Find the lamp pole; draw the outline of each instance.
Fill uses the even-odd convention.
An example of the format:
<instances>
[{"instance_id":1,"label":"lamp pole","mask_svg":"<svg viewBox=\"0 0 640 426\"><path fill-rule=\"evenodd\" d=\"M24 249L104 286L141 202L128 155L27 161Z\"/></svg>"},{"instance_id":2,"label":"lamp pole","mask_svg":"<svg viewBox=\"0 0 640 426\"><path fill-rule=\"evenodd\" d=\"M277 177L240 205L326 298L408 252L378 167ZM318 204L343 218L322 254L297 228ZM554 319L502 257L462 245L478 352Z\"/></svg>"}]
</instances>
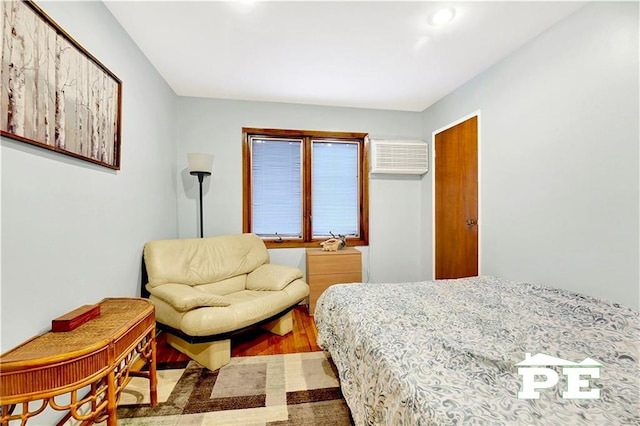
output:
<instances>
[{"instance_id":1,"label":"lamp pole","mask_svg":"<svg viewBox=\"0 0 640 426\"><path fill-rule=\"evenodd\" d=\"M200 219L200 238L203 238L203 197L202 186L205 175L206 176L212 175L210 172L198 171L191 171L190 174L198 177L199 187Z\"/></svg>"},{"instance_id":2,"label":"lamp pole","mask_svg":"<svg viewBox=\"0 0 640 426\"><path fill-rule=\"evenodd\" d=\"M190 175L198 177L199 187L200 233L200 238L203 238L203 182L205 177L212 175L213 155L200 153L189 153L188 155L189 171Z\"/></svg>"}]
</instances>

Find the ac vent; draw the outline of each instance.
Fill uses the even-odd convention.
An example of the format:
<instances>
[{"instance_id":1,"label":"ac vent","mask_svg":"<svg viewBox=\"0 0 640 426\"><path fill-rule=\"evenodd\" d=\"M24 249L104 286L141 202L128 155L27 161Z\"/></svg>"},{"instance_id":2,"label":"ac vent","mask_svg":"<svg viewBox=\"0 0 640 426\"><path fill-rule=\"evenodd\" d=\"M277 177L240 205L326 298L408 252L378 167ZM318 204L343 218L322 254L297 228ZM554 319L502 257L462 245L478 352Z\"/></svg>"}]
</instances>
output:
<instances>
[{"instance_id":1,"label":"ac vent","mask_svg":"<svg viewBox=\"0 0 640 426\"><path fill-rule=\"evenodd\" d=\"M413 174L422 175L428 172L428 143L418 140L371 140L371 174Z\"/></svg>"}]
</instances>

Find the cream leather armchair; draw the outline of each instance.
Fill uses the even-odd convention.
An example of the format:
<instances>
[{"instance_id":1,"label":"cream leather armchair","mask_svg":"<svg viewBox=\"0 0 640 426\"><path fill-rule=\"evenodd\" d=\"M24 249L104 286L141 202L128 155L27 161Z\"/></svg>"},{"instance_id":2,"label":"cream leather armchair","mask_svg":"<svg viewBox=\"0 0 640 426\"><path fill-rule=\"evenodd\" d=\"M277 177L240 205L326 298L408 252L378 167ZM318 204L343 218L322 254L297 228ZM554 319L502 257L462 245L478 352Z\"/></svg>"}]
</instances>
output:
<instances>
[{"instance_id":1,"label":"cream leather armchair","mask_svg":"<svg viewBox=\"0 0 640 426\"><path fill-rule=\"evenodd\" d=\"M309 288L300 270L291 266L270 264L267 250L262 240L254 234L241 234L209 238L164 240L149 241L144 248L144 264L148 278L142 296L148 296L156 307L156 320L160 327L168 331L167 340L170 345L212 370L219 368L230 361L230 337L249 328L259 326L281 336L293 330L293 318L290 310L308 296Z\"/></svg>"}]
</instances>

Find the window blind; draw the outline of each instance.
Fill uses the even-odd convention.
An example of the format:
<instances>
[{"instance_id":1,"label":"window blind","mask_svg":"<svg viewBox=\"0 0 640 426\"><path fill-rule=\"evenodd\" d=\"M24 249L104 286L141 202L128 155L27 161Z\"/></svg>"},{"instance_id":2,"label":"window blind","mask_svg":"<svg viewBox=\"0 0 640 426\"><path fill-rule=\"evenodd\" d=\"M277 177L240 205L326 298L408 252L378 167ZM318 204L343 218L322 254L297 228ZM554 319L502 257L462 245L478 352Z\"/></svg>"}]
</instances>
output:
<instances>
[{"instance_id":1,"label":"window blind","mask_svg":"<svg viewBox=\"0 0 640 426\"><path fill-rule=\"evenodd\" d=\"M312 141L312 229L313 237L329 236L330 233L351 236L358 236L359 232L358 190L359 186L358 166L359 162L359 143Z\"/></svg>"},{"instance_id":2,"label":"window blind","mask_svg":"<svg viewBox=\"0 0 640 426\"><path fill-rule=\"evenodd\" d=\"M254 233L261 236L302 237L302 140L274 139L252 139L252 228Z\"/></svg>"}]
</instances>

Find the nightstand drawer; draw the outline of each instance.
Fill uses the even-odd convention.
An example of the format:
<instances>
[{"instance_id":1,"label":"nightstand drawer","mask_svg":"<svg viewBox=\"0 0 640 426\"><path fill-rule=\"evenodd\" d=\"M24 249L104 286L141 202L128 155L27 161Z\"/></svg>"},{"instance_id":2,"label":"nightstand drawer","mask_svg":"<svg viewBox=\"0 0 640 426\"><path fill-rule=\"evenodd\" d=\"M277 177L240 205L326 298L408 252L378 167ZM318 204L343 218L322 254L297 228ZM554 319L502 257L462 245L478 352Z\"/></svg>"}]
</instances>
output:
<instances>
[{"instance_id":1,"label":"nightstand drawer","mask_svg":"<svg viewBox=\"0 0 640 426\"><path fill-rule=\"evenodd\" d=\"M351 283L361 282L361 272L350 272L352 273L334 274L323 274L313 275L308 280L310 290L309 301L309 311L310 315L313 315L315 310L315 306L320 295L329 287L334 284Z\"/></svg>"},{"instance_id":2,"label":"nightstand drawer","mask_svg":"<svg viewBox=\"0 0 640 426\"><path fill-rule=\"evenodd\" d=\"M325 289L334 284L351 283L357 283L361 282L361 273L354 273L334 274L328 274L314 275L309 285L311 293L317 292L318 297Z\"/></svg>"},{"instance_id":3,"label":"nightstand drawer","mask_svg":"<svg viewBox=\"0 0 640 426\"><path fill-rule=\"evenodd\" d=\"M356 272L361 274L361 259L360 255L352 254L347 255L319 256L309 256L307 266L310 275L333 274L339 274Z\"/></svg>"}]
</instances>

